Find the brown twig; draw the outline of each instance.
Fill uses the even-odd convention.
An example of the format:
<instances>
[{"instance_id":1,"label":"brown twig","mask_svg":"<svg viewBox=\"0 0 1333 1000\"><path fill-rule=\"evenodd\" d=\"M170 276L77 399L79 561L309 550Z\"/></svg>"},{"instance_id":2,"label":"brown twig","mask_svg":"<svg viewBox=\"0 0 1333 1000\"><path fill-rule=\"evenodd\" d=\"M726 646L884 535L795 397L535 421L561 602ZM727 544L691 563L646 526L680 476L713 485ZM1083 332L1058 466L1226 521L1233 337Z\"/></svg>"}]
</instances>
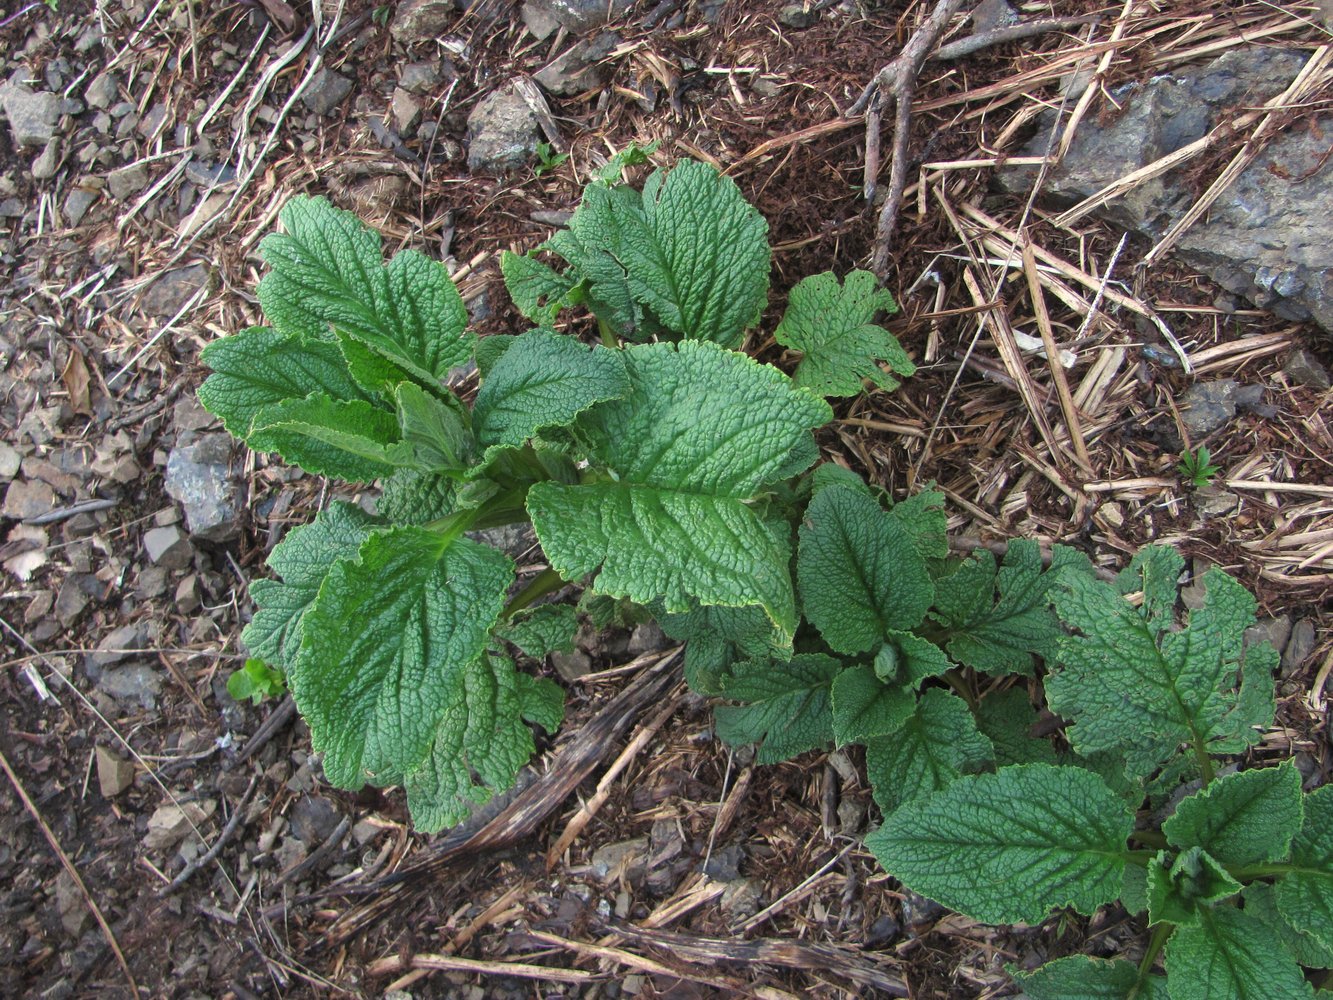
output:
<instances>
[{"instance_id":1,"label":"brown twig","mask_svg":"<svg viewBox=\"0 0 1333 1000\"><path fill-rule=\"evenodd\" d=\"M169 884L159 891L159 895L167 895L179 888L198 871L218 857L223 848L239 827L241 819L245 812L250 798L258 782L259 774L254 774L251 779L250 783L223 829L207 852L188 864Z\"/></svg>"},{"instance_id":2,"label":"brown twig","mask_svg":"<svg viewBox=\"0 0 1333 1000\"><path fill-rule=\"evenodd\" d=\"M260 750L296 713L296 704L289 694L282 702L264 721L237 754L233 762L233 767L242 764Z\"/></svg>"},{"instance_id":3,"label":"brown twig","mask_svg":"<svg viewBox=\"0 0 1333 1000\"><path fill-rule=\"evenodd\" d=\"M38 825L45 839L83 896L86 904L98 924L126 979L131 995L136 1000L140 995L135 980L122 951L110 927L79 873L32 801L4 754L0 751L0 764L25 807Z\"/></svg>"},{"instance_id":4,"label":"brown twig","mask_svg":"<svg viewBox=\"0 0 1333 1000\"><path fill-rule=\"evenodd\" d=\"M962 58L994 45L1078 26L1100 22L1100 15L1085 15L1073 17L1035 19L972 34L941 47L930 56L931 60L945 61Z\"/></svg>"}]
</instances>

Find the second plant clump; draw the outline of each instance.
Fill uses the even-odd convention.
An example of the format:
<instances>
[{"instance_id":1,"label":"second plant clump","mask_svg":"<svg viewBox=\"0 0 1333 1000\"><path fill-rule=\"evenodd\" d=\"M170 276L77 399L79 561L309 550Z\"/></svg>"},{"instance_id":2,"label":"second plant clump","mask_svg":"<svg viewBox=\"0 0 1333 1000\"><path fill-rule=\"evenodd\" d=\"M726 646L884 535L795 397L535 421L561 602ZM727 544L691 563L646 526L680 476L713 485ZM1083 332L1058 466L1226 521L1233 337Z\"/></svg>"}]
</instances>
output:
<instances>
[{"instance_id":1,"label":"second plant clump","mask_svg":"<svg viewBox=\"0 0 1333 1000\"><path fill-rule=\"evenodd\" d=\"M1333 791L1304 792L1292 762L1240 772L1227 765L1257 742L1273 717L1273 649L1241 641L1256 607L1242 587L1217 570L1206 576L1207 599L1183 626L1174 619L1183 560L1170 549L1146 548L1113 584L1098 580L1085 556L1058 546L1046 564L1034 543L1012 542L1001 564L987 551L951 558L941 494L929 490L898 502L822 457L814 433L833 418L827 398L894 386L915 367L894 337L874 321L895 304L867 273L813 275L796 285L773 338L801 356L793 377L738 352L766 305L770 259L766 223L728 178L695 161L652 173L640 192L619 179L645 153L631 149L600 171L568 225L544 246L561 264L506 253L501 266L513 301L535 329L477 340L444 266L408 249L385 265L379 236L319 198L295 198L260 248L270 269L258 293L269 324L210 344L201 399L235 436L318 475L383 485L376 515L339 501L287 536L268 560L278 579L252 583L257 610L243 637L254 658L283 671L331 783L404 787L415 824L427 832L453 824L512 781L535 749L530 723L553 733L564 717L560 688L516 666L572 646L579 608L544 600L568 581L585 586L584 611L605 622L606 602L649 609L669 636L686 641L686 679L700 693L721 697L716 729L730 743L758 742L761 763L830 745L862 744L883 823L866 844L905 885L984 922L1038 922L1059 906L1087 913L1118 899L1154 929L1139 965L1074 956L1017 976L1033 1000L1076 997L1273 998L1313 995L1300 967L1333 968ZM550 567L516 589L513 560L467 533L526 520L532 523ZM602 343L592 347L554 329L558 316L579 307L595 316ZM470 406L448 387L449 371L474 361L482 378ZM1040 704L1067 721L1062 744L1030 736ZM1165 945L1165 979L1153 971Z\"/></svg>"}]
</instances>

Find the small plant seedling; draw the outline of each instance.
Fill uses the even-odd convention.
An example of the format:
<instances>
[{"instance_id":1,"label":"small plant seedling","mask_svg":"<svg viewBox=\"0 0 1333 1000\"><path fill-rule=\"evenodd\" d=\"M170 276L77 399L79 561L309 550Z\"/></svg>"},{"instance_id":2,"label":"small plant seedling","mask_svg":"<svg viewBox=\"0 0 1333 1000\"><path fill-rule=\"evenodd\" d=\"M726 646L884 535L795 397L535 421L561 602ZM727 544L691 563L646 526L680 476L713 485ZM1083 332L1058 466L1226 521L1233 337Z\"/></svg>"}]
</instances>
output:
<instances>
[{"instance_id":1,"label":"small plant seedling","mask_svg":"<svg viewBox=\"0 0 1333 1000\"><path fill-rule=\"evenodd\" d=\"M382 27L388 24L392 12L392 8L390 4L381 4L374 7L371 12L371 19L373 23Z\"/></svg>"},{"instance_id":2,"label":"small plant seedling","mask_svg":"<svg viewBox=\"0 0 1333 1000\"><path fill-rule=\"evenodd\" d=\"M536 145L536 154L538 158L538 163L534 168L534 175L539 178L545 174L556 169L569 158L569 153L556 153L551 143L541 142Z\"/></svg>"},{"instance_id":3,"label":"small plant seedling","mask_svg":"<svg viewBox=\"0 0 1333 1000\"><path fill-rule=\"evenodd\" d=\"M261 659L251 657L247 659L242 667L231 674L227 682L227 691L232 698L238 701L250 700L254 704L258 704L267 698L277 698L287 691L283 673L270 667Z\"/></svg>"},{"instance_id":4,"label":"small plant seedling","mask_svg":"<svg viewBox=\"0 0 1333 1000\"><path fill-rule=\"evenodd\" d=\"M1200 445L1196 450L1185 450L1181 455L1177 468L1183 480L1194 488L1198 489L1209 485L1220 470L1218 466L1211 464L1211 455L1208 447Z\"/></svg>"}]
</instances>

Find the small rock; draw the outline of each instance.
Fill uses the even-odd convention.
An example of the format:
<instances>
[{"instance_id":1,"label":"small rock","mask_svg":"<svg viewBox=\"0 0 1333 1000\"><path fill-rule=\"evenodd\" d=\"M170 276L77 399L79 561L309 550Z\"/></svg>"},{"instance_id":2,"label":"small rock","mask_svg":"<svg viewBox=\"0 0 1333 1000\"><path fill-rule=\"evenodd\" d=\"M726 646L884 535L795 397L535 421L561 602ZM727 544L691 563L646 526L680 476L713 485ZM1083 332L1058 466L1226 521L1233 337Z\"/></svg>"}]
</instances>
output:
<instances>
[{"instance_id":1,"label":"small rock","mask_svg":"<svg viewBox=\"0 0 1333 1000\"><path fill-rule=\"evenodd\" d=\"M141 192L148 185L149 175L146 165L139 163L135 163L116 169L106 176L107 188L112 197L120 201L126 201Z\"/></svg>"},{"instance_id":2,"label":"small rock","mask_svg":"<svg viewBox=\"0 0 1333 1000\"><path fill-rule=\"evenodd\" d=\"M199 290L208 286L210 275L208 266L202 262L171 270L158 278L139 300L139 308L149 316L167 319L177 314Z\"/></svg>"},{"instance_id":3,"label":"small rock","mask_svg":"<svg viewBox=\"0 0 1333 1000\"><path fill-rule=\"evenodd\" d=\"M55 900L62 927L71 937L78 937L89 915L88 905L83 893L69 872L62 869L57 876L55 888Z\"/></svg>"},{"instance_id":4,"label":"small rock","mask_svg":"<svg viewBox=\"0 0 1333 1000\"><path fill-rule=\"evenodd\" d=\"M320 796L305 796L298 799L289 816L292 832L309 848L317 847L333 834L341 819L339 812L332 802Z\"/></svg>"},{"instance_id":5,"label":"small rock","mask_svg":"<svg viewBox=\"0 0 1333 1000\"><path fill-rule=\"evenodd\" d=\"M409 92L398 86L394 91L391 102L391 112L395 126L400 135L409 138L421 118L421 106Z\"/></svg>"},{"instance_id":6,"label":"small rock","mask_svg":"<svg viewBox=\"0 0 1333 1000\"><path fill-rule=\"evenodd\" d=\"M194 574L189 574L180 581L175 591L174 602L177 611L183 614L193 614L201 605L198 590L198 577Z\"/></svg>"},{"instance_id":7,"label":"small rock","mask_svg":"<svg viewBox=\"0 0 1333 1000\"><path fill-rule=\"evenodd\" d=\"M865 805L857 799L849 798L841 798L836 809L839 822L839 832L844 836L853 837L860 834L865 824L867 811Z\"/></svg>"},{"instance_id":8,"label":"small rock","mask_svg":"<svg viewBox=\"0 0 1333 1000\"><path fill-rule=\"evenodd\" d=\"M90 178L84 178L81 182L70 189L63 204L62 210L65 221L69 226L77 226L82 221L88 210L96 201L99 197L101 192L101 184L100 177L96 186L89 183Z\"/></svg>"},{"instance_id":9,"label":"small rock","mask_svg":"<svg viewBox=\"0 0 1333 1000\"><path fill-rule=\"evenodd\" d=\"M208 818L216 810L216 802L208 801L203 804L192 802L181 805L171 804L159 807L149 819L147 834L144 839L144 846L152 851L172 847L183 839Z\"/></svg>"},{"instance_id":10,"label":"small rock","mask_svg":"<svg viewBox=\"0 0 1333 1000\"><path fill-rule=\"evenodd\" d=\"M918 926L936 920L945 913L945 908L933 900L909 891L904 894L901 903L902 921L909 926Z\"/></svg>"},{"instance_id":11,"label":"small rock","mask_svg":"<svg viewBox=\"0 0 1333 1000\"><path fill-rule=\"evenodd\" d=\"M534 79L547 90L558 95L572 95L601 86L603 77L596 64L607 56L620 42L619 37L612 32L604 32L595 38L577 43L535 74Z\"/></svg>"},{"instance_id":12,"label":"small rock","mask_svg":"<svg viewBox=\"0 0 1333 1000\"><path fill-rule=\"evenodd\" d=\"M573 681L591 672L592 662L588 654L577 648L573 652L567 653L558 651L550 654L550 662L559 675L566 681Z\"/></svg>"},{"instance_id":13,"label":"small rock","mask_svg":"<svg viewBox=\"0 0 1333 1000\"><path fill-rule=\"evenodd\" d=\"M97 648L85 656L85 664L94 672L133 656L144 647L145 639L142 631L135 625L124 625L108 634L99 644Z\"/></svg>"},{"instance_id":14,"label":"small rock","mask_svg":"<svg viewBox=\"0 0 1333 1000\"><path fill-rule=\"evenodd\" d=\"M1238 495L1221 487L1209 485L1196 489L1190 497L1194 510L1204 519L1228 515L1238 507L1240 500Z\"/></svg>"},{"instance_id":15,"label":"small rock","mask_svg":"<svg viewBox=\"0 0 1333 1000\"><path fill-rule=\"evenodd\" d=\"M8 442L0 441L0 481L8 481L13 479L18 472L21 464L21 457L18 451Z\"/></svg>"},{"instance_id":16,"label":"small rock","mask_svg":"<svg viewBox=\"0 0 1333 1000\"><path fill-rule=\"evenodd\" d=\"M56 94L45 92L35 92L21 84L11 82L0 86L0 105L8 118L15 146L40 146L50 141L55 132L55 128L60 112L60 99Z\"/></svg>"},{"instance_id":17,"label":"small rock","mask_svg":"<svg viewBox=\"0 0 1333 1000\"><path fill-rule=\"evenodd\" d=\"M1236 397L1238 383L1230 378L1210 382L1193 384L1182 396L1179 406L1183 423L1191 438L1196 441L1223 427L1235 417L1237 409Z\"/></svg>"},{"instance_id":18,"label":"small rock","mask_svg":"<svg viewBox=\"0 0 1333 1000\"><path fill-rule=\"evenodd\" d=\"M161 679L151 667L143 662L104 671L95 683L98 690L122 703L139 705L146 709L155 709L161 690Z\"/></svg>"},{"instance_id":19,"label":"small rock","mask_svg":"<svg viewBox=\"0 0 1333 1000\"><path fill-rule=\"evenodd\" d=\"M553 20L573 32L581 34L589 32L623 16L633 8L636 0L528 0L524 8L531 8L537 20ZM524 18L526 24L529 16L525 13Z\"/></svg>"},{"instance_id":20,"label":"small rock","mask_svg":"<svg viewBox=\"0 0 1333 1000\"><path fill-rule=\"evenodd\" d=\"M870 948L881 947L893 941L901 932L901 925L890 914L881 914L871 925L867 934L866 946Z\"/></svg>"},{"instance_id":21,"label":"small rock","mask_svg":"<svg viewBox=\"0 0 1333 1000\"><path fill-rule=\"evenodd\" d=\"M399 87L410 92L419 94L426 93L434 89L441 81L443 77L440 63L433 61L419 61L406 64L399 73Z\"/></svg>"},{"instance_id":22,"label":"small rock","mask_svg":"<svg viewBox=\"0 0 1333 1000\"><path fill-rule=\"evenodd\" d=\"M74 623L90 602L90 598L83 588L81 578L75 575L69 575L62 583L56 597L54 608L56 616L61 626L68 628Z\"/></svg>"},{"instance_id":23,"label":"small rock","mask_svg":"<svg viewBox=\"0 0 1333 1000\"><path fill-rule=\"evenodd\" d=\"M10 484L6 492L4 503L0 511L0 515L10 518L24 520L48 513L55 507L55 495L50 486L42 482L23 479L14 479Z\"/></svg>"},{"instance_id":24,"label":"small rock","mask_svg":"<svg viewBox=\"0 0 1333 1000\"><path fill-rule=\"evenodd\" d=\"M594 853L591 860L593 871L597 878L604 881L617 879L623 874L629 878L642 875L649 844L647 837L637 837L628 840L599 847Z\"/></svg>"},{"instance_id":25,"label":"small rock","mask_svg":"<svg viewBox=\"0 0 1333 1000\"><path fill-rule=\"evenodd\" d=\"M631 634L627 647L627 653L632 656L636 656L664 649L670 642L656 622L648 622L635 626Z\"/></svg>"},{"instance_id":26,"label":"small rock","mask_svg":"<svg viewBox=\"0 0 1333 1000\"><path fill-rule=\"evenodd\" d=\"M405 46L420 42L432 42L445 33L458 16L454 0L408 0L397 7L390 31L393 38Z\"/></svg>"},{"instance_id":27,"label":"small rock","mask_svg":"<svg viewBox=\"0 0 1333 1000\"><path fill-rule=\"evenodd\" d=\"M1309 350L1302 348L1293 352L1283 367L1283 371L1293 383L1320 391L1327 391L1330 387L1330 375L1328 370Z\"/></svg>"},{"instance_id":28,"label":"small rock","mask_svg":"<svg viewBox=\"0 0 1333 1000\"><path fill-rule=\"evenodd\" d=\"M192 557L192 549L184 533L177 527L173 525L151 529L143 535L144 549L150 561L166 569L184 569L189 565Z\"/></svg>"},{"instance_id":29,"label":"small rock","mask_svg":"<svg viewBox=\"0 0 1333 1000\"><path fill-rule=\"evenodd\" d=\"M60 157L60 140L56 137L52 137L46 144L42 152L33 162L31 169L32 175L35 180L47 180L55 176L59 165Z\"/></svg>"},{"instance_id":30,"label":"small rock","mask_svg":"<svg viewBox=\"0 0 1333 1000\"><path fill-rule=\"evenodd\" d=\"M783 7L778 16L780 23L787 27L798 30L810 28L818 22L818 12L808 9L801 3L793 3Z\"/></svg>"},{"instance_id":31,"label":"small rock","mask_svg":"<svg viewBox=\"0 0 1333 1000\"><path fill-rule=\"evenodd\" d=\"M533 549L535 536L527 526L520 524L514 524L468 532L467 538L488 545L505 553L518 562L525 558Z\"/></svg>"},{"instance_id":32,"label":"small rock","mask_svg":"<svg viewBox=\"0 0 1333 1000\"><path fill-rule=\"evenodd\" d=\"M1292 623L1289 615L1283 614L1271 619L1263 620L1246 630L1243 637L1244 645L1247 648L1260 642L1267 642L1280 654L1285 649L1292 630Z\"/></svg>"},{"instance_id":33,"label":"small rock","mask_svg":"<svg viewBox=\"0 0 1333 1000\"><path fill-rule=\"evenodd\" d=\"M478 103L468 118L468 166L474 173L503 173L522 166L534 155L540 138L536 116L522 96L509 84L494 92Z\"/></svg>"},{"instance_id":34,"label":"small rock","mask_svg":"<svg viewBox=\"0 0 1333 1000\"><path fill-rule=\"evenodd\" d=\"M352 91L353 85L351 80L329 69L321 69L313 78L303 95L302 100L310 111L318 115L327 115L340 105Z\"/></svg>"},{"instance_id":35,"label":"small rock","mask_svg":"<svg viewBox=\"0 0 1333 1000\"><path fill-rule=\"evenodd\" d=\"M109 71L103 71L92 80L84 91L84 99L91 108L106 109L116 102L119 96L119 85L116 75Z\"/></svg>"},{"instance_id":36,"label":"small rock","mask_svg":"<svg viewBox=\"0 0 1333 1000\"><path fill-rule=\"evenodd\" d=\"M230 540L239 534L241 511L238 501L239 485L231 473L232 442L226 434L206 434L190 445L173 449L168 458L165 481L166 491L183 506L187 526L192 537L217 542Z\"/></svg>"},{"instance_id":37,"label":"small rock","mask_svg":"<svg viewBox=\"0 0 1333 1000\"><path fill-rule=\"evenodd\" d=\"M158 103L148 110L137 124L136 129L142 138L152 140L165 123L169 112L167 105Z\"/></svg>"},{"instance_id":38,"label":"small rock","mask_svg":"<svg viewBox=\"0 0 1333 1000\"><path fill-rule=\"evenodd\" d=\"M1288 676L1298 670L1312 655L1316 646L1316 632L1314 622L1309 618L1298 620L1292 627L1291 633L1281 658L1281 669L1284 676Z\"/></svg>"},{"instance_id":39,"label":"small rock","mask_svg":"<svg viewBox=\"0 0 1333 1000\"><path fill-rule=\"evenodd\" d=\"M1019 22L1020 17L1007 0L983 0L970 15L970 25L972 33L975 34L1013 25Z\"/></svg>"},{"instance_id":40,"label":"small rock","mask_svg":"<svg viewBox=\"0 0 1333 1000\"><path fill-rule=\"evenodd\" d=\"M740 877L739 869L745 858L744 848L738 844L732 844L715 851L702 868L702 873L717 881L726 882L734 881Z\"/></svg>"},{"instance_id":41,"label":"small rock","mask_svg":"<svg viewBox=\"0 0 1333 1000\"><path fill-rule=\"evenodd\" d=\"M108 748L99 746L96 750L96 761L100 793L104 798L111 799L121 794L132 785L135 775L135 768L132 763L121 758Z\"/></svg>"},{"instance_id":42,"label":"small rock","mask_svg":"<svg viewBox=\"0 0 1333 1000\"><path fill-rule=\"evenodd\" d=\"M751 88L755 94L762 98L770 98L777 97L781 92L781 85L777 79L756 74L752 79Z\"/></svg>"},{"instance_id":43,"label":"small rock","mask_svg":"<svg viewBox=\"0 0 1333 1000\"><path fill-rule=\"evenodd\" d=\"M523 4L520 10L520 16L528 30L538 42L544 41L560 29L561 24L551 12L547 6L530 1Z\"/></svg>"},{"instance_id":44,"label":"small rock","mask_svg":"<svg viewBox=\"0 0 1333 1000\"><path fill-rule=\"evenodd\" d=\"M358 847L363 847L375 840L385 829L381 824L369 818L364 818L352 826L351 833L353 840Z\"/></svg>"},{"instance_id":45,"label":"small rock","mask_svg":"<svg viewBox=\"0 0 1333 1000\"><path fill-rule=\"evenodd\" d=\"M225 190L231 188L236 183L237 175L235 168L225 164L208 163L197 161L191 161L185 168L186 179L203 189Z\"/></svg>"},{"instance_id":46,"label":"small rock","mask_svg":"<svg viewBox=\"0 0 1333 1000\"><path fill-rule=\"evenodd\" d=\"M734 926L757 913L761 907L763 898L763 883L755 878L742 878L728 883L721 896L718 904L720 913L727 923Z\"/></svg>"}]
</instances>

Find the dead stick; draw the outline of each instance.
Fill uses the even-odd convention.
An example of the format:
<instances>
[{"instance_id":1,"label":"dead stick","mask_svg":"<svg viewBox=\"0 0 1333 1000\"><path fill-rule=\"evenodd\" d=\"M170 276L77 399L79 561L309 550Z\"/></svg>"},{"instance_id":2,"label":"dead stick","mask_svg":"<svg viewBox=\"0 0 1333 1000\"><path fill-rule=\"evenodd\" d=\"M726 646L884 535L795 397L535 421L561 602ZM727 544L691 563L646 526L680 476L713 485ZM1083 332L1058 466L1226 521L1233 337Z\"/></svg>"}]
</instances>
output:
<instances>
[{"instance_id":1,"label":"dead stick","mask_svg":"<svg viewBox=\"0 0 1333 1000\"><path fill-rule=\"evenodd\" d=\"M239 826L240 820L258 781L259 775L254 774L240 801L235 808L231 817L213 844L207 852L188 864L168 885L159 891L159 895L167 895L180 887L195 873L215 859Z\"/></svg>"},{"instance_id":2,"label":"dead stick","mask_svg":"<svg viewBox=\"0 0 1333 1000\"><path fill-rule=\"evenodd\" d=\"M1046 33L1099 22L1100 15L1085 15L1074 17L1036 19L969 35L955 42L942 46L930 56L931 60L945 61L962 58L996 44L1017 40Z\"/></svg>"},{"instance_id":3,"label":"dead stick","mask_svg":"<svg viewBox=\"0 0 1333 1000\"><path fill-rule=\"evenodd\" d=\"M122 951L110 927L79 873L32 801L4 754L0 750L0 764L28 812L37 823L44 837L66 871L83 895L86 904L94 917L120 966L129 986L131 994L136 1000L140 995L136 983Z\"/></svg>"}]
</instances>

